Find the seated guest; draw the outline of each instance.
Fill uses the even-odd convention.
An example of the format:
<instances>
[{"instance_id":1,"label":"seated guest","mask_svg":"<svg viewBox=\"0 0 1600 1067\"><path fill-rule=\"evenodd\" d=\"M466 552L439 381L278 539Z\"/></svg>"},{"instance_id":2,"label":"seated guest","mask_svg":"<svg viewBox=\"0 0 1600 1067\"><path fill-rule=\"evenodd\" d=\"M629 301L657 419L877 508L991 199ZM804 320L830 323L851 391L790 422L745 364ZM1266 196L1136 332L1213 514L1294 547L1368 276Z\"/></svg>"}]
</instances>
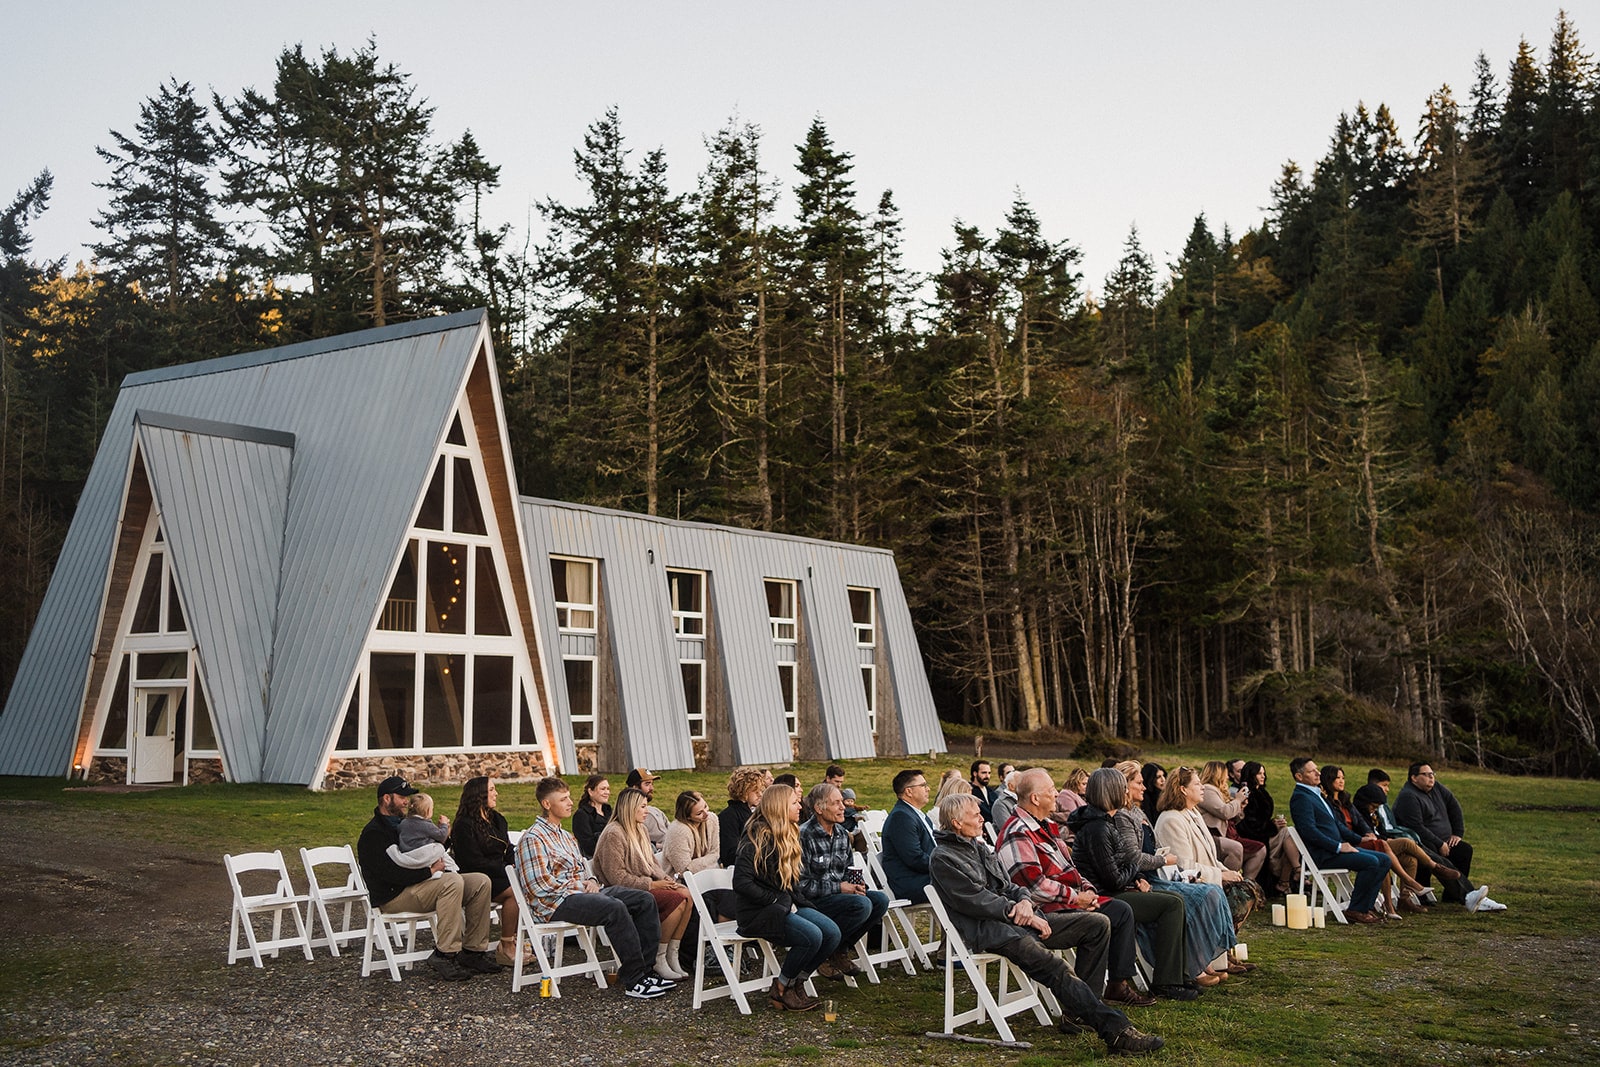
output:
<instances>
[{"instance_id":1,"label":"seated guest","mask_svg":"<svg viewBox=\"0 0 1600 1067\"><path fill-rule=\"evenodd\" d=\"M1227 775L1227 790L1230 796L1234 796L1248 783L1244 773L1244 769L1247 761L1240 759L1234 759L1226 763Z\"/></svg>"},{"instance_id":2,"label":"seated guest","mask_svg":"<svg viewBox=\"0 0 1600 1067\"><path fill-rule=\"evenodd\" d=\"M720 829L718 816L710 811L706 800L698 791L686 790L678 795L675 805L674 820L668 827L663 841L662 866L670 877L678 878L687 872L710 869L719 866Z\"/></svg>"},{"instance_id":3,"label":"seated guest","mask_svg":"<svg viewBox=\"0 0 1600 1067\"><path fill-rule=\"evenodd\" d=\"M1231 795L1227 779L1227 765L1219 761L1209 761L1198 771L1204 792L1197 809L1208 830L1217 838L1217 850L1224 866L1242 873L1247 880L1256 880L1266 859L1265 848L1259 843L1238 834L1235 825L1248 801L1249 788L1242 785L1236 795Z\"/></svg>"},{"instance_id":4,"label":"seated guest","mask_svg":"<svg viewBox=\"0 0 1600 1067\"><path fill-rule=\"evenodd\" d=\"M906 769L897 773L891 783L897 801L885 820L880 836L882 866L891 894L919 905L925 901L924 890L929 881L928 864L933 848L933 836L921 810L927 799L929 787L923 772L915 769Z\"/></svg>"},{"instance_id":5,"label":"seated guest","mask_svg":"<svg viewBox=\"0 0 1600 1067\"><path fill-rule=\"evenodd\" d=\"M1504 910L1504 906L1488 899L1488 887L1471 888L1469 877L1474 854L1472 845L1463 839L1464 823L1461 807L1450 791L1438 782L1430 763L1421 762L1410 765L1408 783L1402 788L1392 810L1399 824L1415 832L1424 846L1442 858L1459 876L1454 879L1443 879L1445 901L1465 904L1469 911Z\"/></svg>"},{"instance_id":6,"label":"seated guest","mask_svg":"<svg viewBox=\"0 0 1600 1067\"><path fill-rule=\"evenodd\" d=\"M1128 780L1114 768L1100 768L1090 775L1085 787L1085 804L1073 813L1068 822L1074 833L1073 858L1081 873L1093 881L1100 893L1110 895L1130 906L1136 921L1147 927L1154 948L1152 994L1181 1001L1198 997L1198 988L1185 980L1186 902L1176 894L1154 892L1150 878L1159 866L1176 863L1175 859L1147 856L1123 836L1113 820L1129 799Z\"/></svg>"},{"instance_id":7,"label":"seated guest","mask_svg":"<svg viewBox=\"0 0 1600 1067\"><path fill-rule=\"evenodd\" d=\"M1085 803L1083 791L1088 779L1088 771L1081 767L1075 767L1064 780L1060 789L1056 794L1054 810L1051 818L1064 826L1072 812Z\"/></svg>"},{"instance_id":8,"label":"seated guest","mask_svg":"<svg viewBox=\"0 0 1600 1067\"><path fill-rule=\"evenodd\" d=\"M652 805L656 782L660 780L660 776L652 774L647 768L633 768L627 777L627 787L639 789L644 795L646 802L644 827L651 846L656 852L660 851L669 820L663 812Z\"/></svg>"},{"instance_id":9,"label":"seated guest","mask_svg":"<svg viewBox=\"0 0 1600 1067\"><path fill-rule=\"evenodd\" d=\"M771 782L770 774L763 768L740 767L731 774L727 788L729 803L719 815L719 866L733 867L738 844L743 837L746 826L763 792Z\"/></svg>"},{"instance_id":10,"label":"seated guest","mask_svg":"<svg viewBox=\"0 0 1600 1067\"><path fill-rule=\"evenodd\" d=\"M1381 813L1386 807L1386 796L1380 787L1370 784L1359 788L1352 803L1355 814L1373 829L1413 887L1403 891L1399 905L1401 910L1416 913L1424 912L1433 901L1431 890L1425 884L1433 877L1438 877L1443 881L1460 875L1447 865L1435 864L1428 851L1412 837L1394 836L1380 827Z\"/></svg>"},{"instance_id":11,"label":"seated guest","mask_svg":"<svg viewBox=\"0 0 1600 1067\"><path fill-rule=\"evenodd\" d=\"M612 807L609 802L612 789L606 776L599 774L592 774L586 779L581 798L572 817L572 831L584 856L592 858L596 842L605 826L612 818Z\"/></svg>"},{"instance_id":12,"label":"seated guest","mask_svg":"<svg viewBox=\"0 0 1600 1067\"><path fill-rule=\"evenodd\" d=\"M1381 922L1381 916L1374 911L1379 889L1389 865L1387 855L1363 847L1365 840L1336 817L1320 792L1321 770L1310 757L1297 757L1290 761L1291 776L1298 782L1290 803L1295 828L1310 854L1310 860L1320 868L1339 868L1355 872L1355 882L1350 902L1344 913L1347 920L1367 924Z\"/></svg>"},{"instance_id":13,"label":"seated guest","mask_svg":"<svg viewBox=\"0 0 1600 1067\"><path fill-rule=\"evenodd\" d=\"M1402 917L1391 893L1391 876L1399 876L1401 888L1409 897L1424 892L1426 888L1409 875L1391 845L1378 834L1363 812L1357 810L1345 788L1345 775L1341 767L1329 765L1322 768L1320 790L1336 818L1367 841L1371 841L1375 850L1384 852L1391 869L1385 874L1377 902L1385 907L1385 917L1398 922ZM1405 910L1420 912L1424 910L1420 903L1413 906L1402 897L1400 904L1405 906Z\"/></svg>"},{"instance_id":14,"label":"seated guest","mask_svg":"<svg viewBox=\"0 0 1600 1067\"><path fill-rule=\"evenodd\" d=\"M1167 783L1167 773L1163 767L1152 762L1141 766L1138 773L1143 787L1142 799L1139 805L1152 827L1159 815L1158 800Z\"/></svg>"},{"instance_id":15,"label":"seated guest","mask_svg":"<svg viewBox=\"0 0 1600 1067\"><path fill-rule=\"evenodd\" d=\"M1002 780L1003 788L991 803L989 821L995 832L997 837L1015 810L1017 797L1015 786L1019 771L1010 770Z\"/></svg>"},{"instance_id":16,"label":"seated guest","mask_svg":"<svg viewBox=\"0 0 1600 1067\"><path fill-rule=\"evenodd\" d=\"M998 797L1001 791L999 787L992 784L991 773L991 765L988 761L980 759L974 761L971 765L968 783L971 787L970 794L978 800L985 822L992 822L992 804ZM945 783L941 781L940 788L936 797L936 802L946 795L944 788Z\"/></svg>"},{"instance_id":17,"label":"seated guest","mask_svg":"<svg viewBox=\"0 0 1600 1067\"><path fill-rule=\"evenodd\" d=\"M396 863L389 853L390 846L398 847L400 821L406 816L406 798L419 792L401 777L390 776L377 785L377 808L359 836L357 850L359 866L372 904L385 913L409 911L434 913L435 950L427 961L438 977L448 981L468 980L474 973L498 973L501 967L489 953L491 882L484 874L447 872L443 856L430 867L407 868Z\"/></svg>"},{"instance_id":18,"label":"seated guest","mask_svg":"<svg viewBox=\"0 0 1600 1067\"><path fill-rule=\"evenodd\" d=\"M778 1010L809 1011L820 1003L803 990L805 978L837 951L841 940L838 925L814 907L801 891L802 853L798 830L802 799L794 787L774 782L762 794L738 849L733 870L737 930L741 936L761 938L789 949L768 993L771 1005Z\"/></svg>"},{"instance_id":19,"label":"seated guest","mask_svg":"<svg viewBox=\"0 0 1600 1067\"><path fill-rule=\"evenodd\" d=\"M1122 901L1102 896L1073 864L1065 834L1051 817L1055 810L1055 790L1047 770L1037 767L1019 775L1017 811L997 845L995 855L1013 883L1022 887L1037 910L1050 915L1060 914L1064 921L1056 928L1076 950L1076 973L1094 992L1104 988L1103 1001L1147 1007L1155 1002L1136 991L1129 980L1135 972L1135 922L1132 909Z\"/></svg>"},{"instance_id":20,"label":"seated guest","mask_svg":"<svg viewBox=\"0 0 1600 1067\"><path fill-rule=\"evenodd\" d=\"M603 886L619 886L648 892L655 901L658 911L659 938L655 963L656 975L671 980L689 977L676 966L685 928L692 913L692 898L686 888L668 876L657 861L646 830L647 797L642 790L630 787L620 794L613 819L606 827L597 843L593 863L594 876Z\"/></svg>"},{"instance_id":21,"label":"seated guest","mask_svg":"<svg viewBox=\"0 0 1600 1067\"><path fill-rule=\"evenodd\" d=\"M584 859L573 836L561 826L574 810L569 787L561 778L550 775L539 782L536 795L542 814L522 835L516 849L516 871L535 923L559 921L604 928L618 962L618 988L628 997L645 1000L661 996L675 987L675 983L651 973L646 951L660 941L659 908L650 893L622 886L603 887L584 873Z\"/></svg>"},{"instance_id":22,"label":"seated guest","mask_svg":"<svg viewBox=\"0 0 1600 1067\"><path fill-rule=\"evenodd\" d=\"M843 825L847 832L854 835L858 828L858 812L864 809L857 805L855 791L845 786L846 770L837 764L830 764L825 770L824 781L838 788L845 802L845 819ZM810 811L805 811L806 818L810 818Z\"/></svg>"},{"instance_id":23,"label":"seated guest","mask_svg":"<svg viewBox=\"0 0 1600 1067\"><path fill-rule=\"evenodd\" d=\"M851 876L853 853L849 834L844 828L845 807L839 788L824 782L812 788L809 797L814 816L798 827L803 859L799 887L814 908L834 921L839 930L839 948L816 968L819 975L839 979L861 973L849 956L854 946L870 930L880 925L890 900L886 894L868 889L858 874Z\"/></svg>"},{"instance_id":24,"label":"seated guest","mask_svg":"<svg viewBox=\"0 0 1600 1067\"><path fill-rule=\"evenodd\" d=\"M464 785L451 835L450 846L462 871L479 873L489 878L491 885L491 900L501 905L501 936L495 959L503 965L512 966L516 963L519 909L505 868L515 862L507 821L497 809L498 792L495 780L481 776L470 779Z\"/></svg>"},{"instance_id":25,"label":"seated guest","mask_svg":"<svg viewBox=\"0 0 1600 1067\"><path fill-rule=\"evenodd\" d=\"M1154 829L1156 842L1169 849L1182 871L1195 871L1203 882L1222 888L1228 901L1236 933L1240 930L1253 909L1265 901L1255 882L1222 864L1216 846L1218 842L1204 822L1199 807L1205 786L1198 772L1188 767L1178 767L1169 776L1159 804L1161 811ZM1256 968L1238 960L1230 948L1229 957L1229 973L1243 973Z\"/></svg>"},{"instance_id":26,"label":"seated guest","mask_svg":"<svg viewBox=\"0 0 1600 1067\"><path fill-rule=\"evenodd\" d=\"M1213 963L1234 947L1236 931L1228 902L1221 888L1205 883L1190 883L1176 877L1178 869L1174 856L1159 856L1152 826L1143 812L1144 789L1140 765L1135 760L1125 760L1114 767L1128 782L1127 804L1113 816L1113 824L1122 838L1123 847L1135 851L1154 872L1152 887L1155 891L1175 894L1185 899L1185 971L1199 987L1214 985L1227 978L1230 972L1216 967Z\"/></svg>"},{"instance_id":27,"label":"seated guest","mask_svg":"<svg viewBox=\"0 0 1600 1067\"><path fill-rule=\"evenodd\" d=\"M1275 812L1275 802L1266 786L1267 774L1264 766L1257 761L1247 761L1243 768L1242 777L1249 790L1244 810L1236 826L1241 837L1263 843L1267 854L1266 868L1270 873L1273 887L1279 895L1286 894L1298 875L1300 858L1286 830L1287 820Z\"/></svg>"},{"instance_id":28,"label":"seated guest","mask_svg":"<svg viewBox=\"0 0 1600 1067\"><path fill-rule=\"evenodd\" d=\"M1077 977L1052 949L1066 945L1058 940L1068 924L1064 915L1035 913L1026 890L1008 880L993 852L980 842L984 823L976 798L957 794L940 802L937 844L930 864L932 883L962 940L973 952L996 953L1014 962L1030 977L1052 991L1062 1008L1059 1028L1065 1033L1078 1033L1085 1024L1093 1028L1112 1052L1149 1052L1161 1048L1161 1038L1139 1032L1124 1015L1102 1002L1084 981Z\"/></svg>"}]
</instances>

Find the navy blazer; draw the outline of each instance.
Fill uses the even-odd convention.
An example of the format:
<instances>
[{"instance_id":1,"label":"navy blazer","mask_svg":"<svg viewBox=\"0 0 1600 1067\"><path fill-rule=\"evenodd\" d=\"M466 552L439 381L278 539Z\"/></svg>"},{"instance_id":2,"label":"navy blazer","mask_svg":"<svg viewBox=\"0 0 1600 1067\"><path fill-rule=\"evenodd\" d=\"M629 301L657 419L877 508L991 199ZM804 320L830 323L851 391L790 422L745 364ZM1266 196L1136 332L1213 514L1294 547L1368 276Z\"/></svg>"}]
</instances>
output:
<instances>
[{"instance_id":1,"label":"navy blazer","mask_svg":"<svg viewBox=\"0 0 1600 1067\"><path fill-rule=\"evenodd\" d=\"M929 864L935 845L933 836L922 813L903 800L899 800L886 818L880 837L882 848L881 862L892 893L916 904L925 901L924 889L930 884Z\"/></svg>"},{"instance_id":2,"label":"navy blazer","mask_svg":"<svg viewBox=\"0 0 1600 1067\"><path fill-rule=\"evenodd\" d=\"M1319 792L1313 788L1297 784L1291 798L1290 807L1293 824L1318 867L1328 867L1338 854L1342 843L1347 842L1359 848L1362 838L1335 816Z\"/></svg>"}]
</instances>

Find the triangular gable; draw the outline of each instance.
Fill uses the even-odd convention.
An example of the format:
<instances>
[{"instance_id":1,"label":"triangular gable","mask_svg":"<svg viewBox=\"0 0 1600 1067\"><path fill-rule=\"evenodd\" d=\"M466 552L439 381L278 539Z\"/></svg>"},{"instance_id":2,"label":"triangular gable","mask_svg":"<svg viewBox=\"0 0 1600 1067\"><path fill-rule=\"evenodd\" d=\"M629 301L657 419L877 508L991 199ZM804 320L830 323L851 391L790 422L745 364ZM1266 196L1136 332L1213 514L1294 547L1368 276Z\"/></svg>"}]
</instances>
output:
<instances>
[{"instance_id":1,"label":"triangular gable","mask_svg":"<svg viewBox=\"0 0 1600 1067\"><path fill-rule=\"evenodd\" d=\"M296 436L296 472L287 514L268 737L261 774L265 780L311 782L320 771L318 762L383 587L384 573L398 551L418 490L473 356L487 339L486 315L476 311L129 376L120 391L0 721L0 774L53 775L69 769L130 461L134 413L140 409L276 429Z\"/></svg>"},{"instance_id":2,"label":"triangular gable","mask_svg":"<svg viewBox=\"0 0 1600 1067\"><path fill-rule=\"evenodd\" d=\"M136 415L138 441L207 688L216 736L230 780L260 781L267 710L267 696L294 438L288 434L142 412Z\"/></svg>"}]
</instances>

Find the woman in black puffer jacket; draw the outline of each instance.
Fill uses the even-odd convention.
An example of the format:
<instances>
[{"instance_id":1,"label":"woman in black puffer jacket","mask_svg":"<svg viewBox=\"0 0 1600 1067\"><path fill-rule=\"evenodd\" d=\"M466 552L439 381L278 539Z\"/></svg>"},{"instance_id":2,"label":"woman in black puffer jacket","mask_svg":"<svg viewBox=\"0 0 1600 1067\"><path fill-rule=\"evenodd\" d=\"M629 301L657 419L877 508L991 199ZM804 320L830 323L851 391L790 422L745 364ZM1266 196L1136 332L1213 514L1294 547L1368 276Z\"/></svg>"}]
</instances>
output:
<instances>
[{"instance_id":1,"label":"woman in black puffer jacket","mask_svg":"<svg viewBox=\"0 0 1600 1067\"><path fill-rule=\"evenodd\" d=\"M1127 783L1121 772L1104 767L1091 774L1085 789L1086 804L1069 815L1068 824L1074 833L1073 859L1082 874L1089 878L1101 892L1128 903L1137 921L1149 927L1155 949L1153 995L1180 1000L1191 1000L1198 996L1198 989L1184 980L1184 941L1186 910L1183 899L1170 893L1154 892L1144 874L1155 869L1137 849L1129 847L1119 829L1113 825L1112 815L1127 802Z\"/></svg>"}]
</instances>

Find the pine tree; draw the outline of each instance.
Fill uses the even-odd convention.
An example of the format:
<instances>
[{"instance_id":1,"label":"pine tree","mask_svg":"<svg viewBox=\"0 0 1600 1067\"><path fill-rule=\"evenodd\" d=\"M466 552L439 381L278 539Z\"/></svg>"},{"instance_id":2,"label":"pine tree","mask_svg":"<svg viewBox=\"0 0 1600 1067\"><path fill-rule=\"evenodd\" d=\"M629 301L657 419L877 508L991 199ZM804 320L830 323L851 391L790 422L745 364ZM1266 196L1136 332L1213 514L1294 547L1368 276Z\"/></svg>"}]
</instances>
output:
<instances>
[{"instance_id":1,"label":"pine tree","mask_svg":"<svg viewBox=\"0 0 1600 1067\"><path fill-rule=\"evenodd\" d=\"M110 192L110 204L96 222L108 239L93 246L95 254L116 281L137 285L143 295L171 310L196 295L229 259L229 238L210 187L215 175L217 149L206 109L195 101L192 85L171 78L154 96L141 103L135 139L111 130L114 149L96 148L97 154L112 167L111 179L96 185Z\"/></svg>"},{"instance_id":2,"label":"pine tree","mask_svg":"<svg viewBox=\"0 0 1600 1067\"><path fill-rule=\"evenodd\" d=\"M1447 84L1429 96L1417 139L1418 163L1413 182L1412 210L1418 242L1431 253L1439 297L1444 297L1443 259L1446 251L1454 252L1476 227L1482 166L1469 138L1463 136L1460 113Z\"/></svg>"},{"instance_id":3,"label":"pine tree","mask_svg":"<svg viewBox=\"0 0 1600 1067\"><path fill-rule=\"evenodd\" d=\"M1105 280L1101 317L1101 333L1108 363L1113 367L1150 365L1154 357L1152 350L1155 306L1155 270L1153 262L1142 246L1136 224L1131 224L1117 267ZM1169 368L1167 361L1152 367L1154 377L1163 378Z\"/></svg>"}]
</instances>

